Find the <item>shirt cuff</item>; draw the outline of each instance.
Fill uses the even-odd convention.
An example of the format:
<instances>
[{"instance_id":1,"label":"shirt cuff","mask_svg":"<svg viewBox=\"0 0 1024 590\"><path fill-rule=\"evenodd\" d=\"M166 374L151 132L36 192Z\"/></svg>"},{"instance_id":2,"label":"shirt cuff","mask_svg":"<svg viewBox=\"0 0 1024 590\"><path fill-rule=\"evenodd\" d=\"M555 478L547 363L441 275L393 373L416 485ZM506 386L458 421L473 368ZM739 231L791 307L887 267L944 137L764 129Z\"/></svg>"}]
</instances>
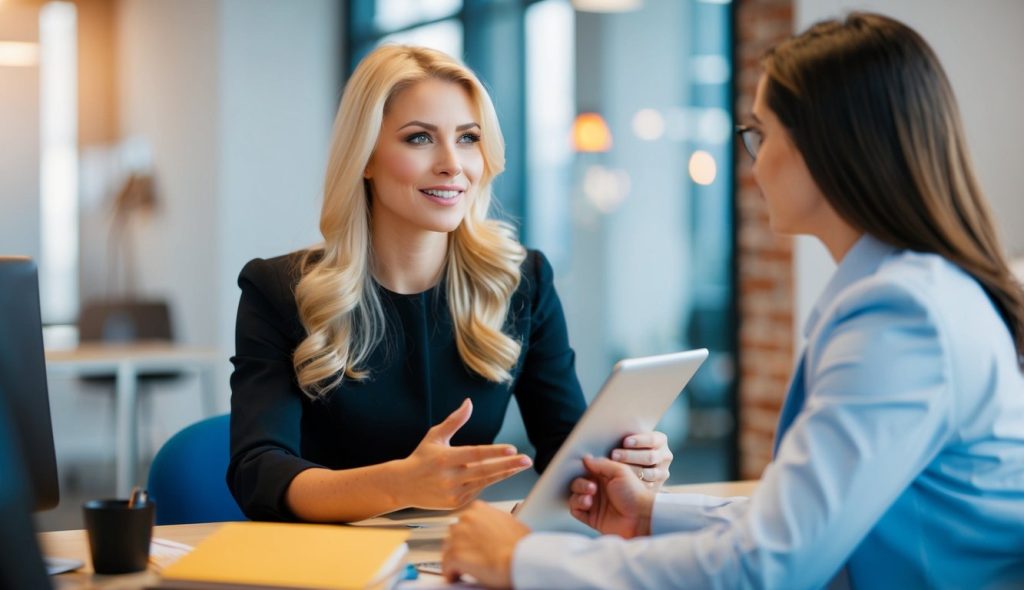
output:
<instances>
[{"instance_id":1,"label":"shirt cuff","mask_svg":"<svg viewBox=\"0 0 1024 590\"><path fill-rule=\"evenodd\" d=\"M651 516L651 534L656 535L677 532L693 531L701 529L709 525L711 521L708 517L709 512L733 503L738 500L747 500L743 497L725 498L701 494L681 493L659 493L656 497Z\"/></svg>"}]
</instances>

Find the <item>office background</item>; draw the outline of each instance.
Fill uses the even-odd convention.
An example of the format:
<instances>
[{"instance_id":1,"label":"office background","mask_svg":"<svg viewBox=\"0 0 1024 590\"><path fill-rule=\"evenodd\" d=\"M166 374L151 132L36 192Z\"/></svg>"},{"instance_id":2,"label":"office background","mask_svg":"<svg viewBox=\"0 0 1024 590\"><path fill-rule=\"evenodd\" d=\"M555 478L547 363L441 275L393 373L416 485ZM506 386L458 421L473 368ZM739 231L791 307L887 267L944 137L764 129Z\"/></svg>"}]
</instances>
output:
<instances>
[{"instance_id":1,"label":"office background","mask_svg":"<svg viewBox=\"0 0 1024 590\"><path fill-rule=\"evenodd\" d=\"M71 338L80 302L123 295L168 300L178 341L222 350L216 393L220 409L226 411L239 270L247 260L295 250L316 242L320 189L332 121L345 77L359 57L382 40L426 44L457 54L478 72L493 94L508 145L509 169L496 187L502 214L519 224L525 244L545 250L554 265L585 392L592 396L616 359L704 345L714 352L708 366L662 424L674 442L673 483L755 477L763 466L802 320L832 267L814 242L772 237L746 163L735 151L730 128L748 108L761 51L791 31L854 7L883 11L916 26L938 51L958 94L976 164L1011 255L1024 255L1021 149L1024 123L1016 106L1024 91L1023 3L1013 0L905 0L849 2L834 0L637 0L622 2L623 12L600 12L568 0L84 0L73 2L0 0L0 124L4 137L0 167L0 252L28 254L40 260L44 319L51 344ZM59 511L41 515L43 529L78 528L77 500L108 494L113 475L112 397L88 394L75 378L51 378L50 392L65 501ZM158 386L143 399L142 462L173 433L202 416L197 381L185 379ZM115 197L131 174L154 181L141 203L114 214ZM522 429L513 410L502 438L523 443Z\"/></svg>"}]
</instances>

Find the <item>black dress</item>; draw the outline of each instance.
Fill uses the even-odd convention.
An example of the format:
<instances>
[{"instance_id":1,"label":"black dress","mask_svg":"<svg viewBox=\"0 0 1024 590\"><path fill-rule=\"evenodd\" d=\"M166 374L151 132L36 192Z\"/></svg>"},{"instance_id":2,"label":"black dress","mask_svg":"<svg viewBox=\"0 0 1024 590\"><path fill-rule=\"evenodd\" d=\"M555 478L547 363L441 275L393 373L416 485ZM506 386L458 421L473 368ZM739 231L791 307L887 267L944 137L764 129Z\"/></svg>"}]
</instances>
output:
<instances>
[{"instance_id":1,"label":"black dress","mask_svg":"<svg viewBox=\"0 0 1024 590\"><path fill-rule=\"evenodd\" d=\"M467 396L473 400L473 415L452 440L453 445L490 444L501 426L512 394L516 395L530 442L536 447L535 468L542 471L585 410L585 401L574 368L575 355L569 345L563 311L554 287L552 268L540 252L530 250L521 268L521 282L512 299L504 330L523 344L510 384L495 384L471 372L458 356L444 287L413 295L396 294L379 286L387 323L386 336L366 365L371 377L362 382L346 380L323 399L311 402L299 389L291 359L294 350L306 335L298 316L293 287L299 282L298 254L248 262L237 281L242 290L236 326L236 355L232 358L231 457L226 481L243 512L250 518L264 520L294 520L285 502L285 492L296 474L313 467L344 469L377 464L409 456L430 428L455 410Z\"/></svg>"}]
</instances>

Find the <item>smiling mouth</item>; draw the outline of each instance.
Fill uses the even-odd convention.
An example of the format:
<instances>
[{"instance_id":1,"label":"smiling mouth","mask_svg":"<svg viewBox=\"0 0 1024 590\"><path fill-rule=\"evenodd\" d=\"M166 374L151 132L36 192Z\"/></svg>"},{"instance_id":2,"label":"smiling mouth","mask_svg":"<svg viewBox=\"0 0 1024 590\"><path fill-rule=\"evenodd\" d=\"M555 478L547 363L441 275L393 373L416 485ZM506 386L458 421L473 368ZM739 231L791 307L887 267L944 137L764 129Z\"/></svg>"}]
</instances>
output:
<instances>
[{"instance_id":1,"label":"smiling mouth","mask_svg":"<svg viewBox=\"0 0 1024 590\"><path fill-rule=\"evenodd\" d=\"M443 200L450 200L454 199L463 193L465 191L459 190L445 190L425 189L421 189L420 192L426 195Z\"/></svg>"}]
</instances>

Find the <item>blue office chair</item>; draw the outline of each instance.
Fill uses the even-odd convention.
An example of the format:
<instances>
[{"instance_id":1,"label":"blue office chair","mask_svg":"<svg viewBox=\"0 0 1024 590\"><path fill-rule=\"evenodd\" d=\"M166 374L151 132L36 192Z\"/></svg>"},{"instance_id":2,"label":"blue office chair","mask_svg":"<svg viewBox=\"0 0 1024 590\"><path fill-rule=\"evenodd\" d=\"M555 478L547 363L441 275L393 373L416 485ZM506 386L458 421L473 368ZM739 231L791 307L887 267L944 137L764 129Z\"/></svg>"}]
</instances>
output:
<instances>
[{"instance_id":1,"label":"blue office chair","mask_svg":"<svg viewBox=\"0 0 1024 590\"><path fill-rule=\"evenodd\" d=\"M162 446L151 464L148 480L149 495L156 503L156 524L163 525L246 520L227 487L225 476L229 460L229 415L225 414L205 419L189 426L177 433Z\"/></svg>"}]
</instances>

